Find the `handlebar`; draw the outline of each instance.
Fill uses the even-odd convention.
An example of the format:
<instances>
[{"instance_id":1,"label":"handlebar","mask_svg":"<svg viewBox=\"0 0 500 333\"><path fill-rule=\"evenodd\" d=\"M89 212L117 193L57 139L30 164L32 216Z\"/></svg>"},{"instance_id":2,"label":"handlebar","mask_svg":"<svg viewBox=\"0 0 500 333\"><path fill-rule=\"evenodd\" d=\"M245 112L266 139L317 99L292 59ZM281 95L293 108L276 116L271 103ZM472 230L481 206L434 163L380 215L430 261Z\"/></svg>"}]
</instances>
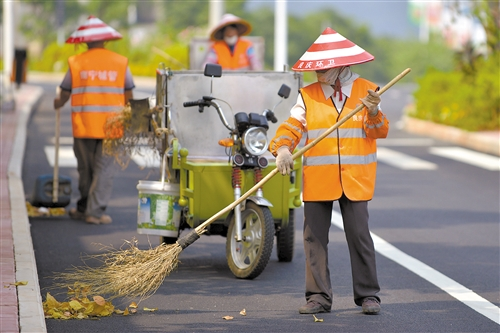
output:
<instances>
[{"instance_id":1,"label":"handlebar","mask_svg":"<svg viewBox=\"0 0 500 333\"><path fill-rule=\"evenodd\" d=\"M184 102L183 105L185 107L199 106L199 113L203 112L204 108L204 107L208 107L213 106L217 111L221 120L226 128L233 132L234 130L235 129L231 128L226 119L223 113L221 108L218 104L218 103L214 101L215 97L207 96L203 96L203 98L196 101L192 101Z\"/></svg>"},{"instance_id":2,"label":"handlebar","mask_svg":"<svg viewBox=\"0 0 500 333\"><path fill-rule=\"evenodd\" d=\"M273 111L268 109L265 109L263 113L267 120L271 121L272 123L276 123L278 120L275 115Z\"/></svg>"},{"instance_id":3,"label":"handlebar","mask_svg":"<svg viewBox=\"0 0 500 333\"><path fill-rule=\"evenodd\" d=\"M203 96L203 99L200 99L196 101L192 101L184 102L183 105L185 107L199 106L198 112L199 111L201 114L204 110L204 107L208 107L212 105L211 101L215 98L213 97L207 96Z\"/></svg>"},{"instance_id":4,"label":"handlebar","mask_svg":"<svg viewBox=\"0 0 500 333\"><path fill-rule=\"evenodd\" d=\"M183 105L184 107L188 107L197 106L201 104L199 103L204 101L200 100L197 100L199 101L194 101L184 102Z\"/></svg>"}]
</instances>

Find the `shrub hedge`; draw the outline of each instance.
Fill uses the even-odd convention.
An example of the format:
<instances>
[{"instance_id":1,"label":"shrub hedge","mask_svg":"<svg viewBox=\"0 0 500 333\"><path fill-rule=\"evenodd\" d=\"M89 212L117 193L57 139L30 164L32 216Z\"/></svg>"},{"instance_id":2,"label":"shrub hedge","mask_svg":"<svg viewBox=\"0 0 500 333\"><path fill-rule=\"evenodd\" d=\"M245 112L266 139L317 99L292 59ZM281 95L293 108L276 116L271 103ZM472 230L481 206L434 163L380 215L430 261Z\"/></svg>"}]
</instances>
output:
<instances>
[{"instance_id":1,"label":"shrub hedge","mask_svg":"<svg viewBox=\"0 0 500 333\"><path fill-rule=\"evenodd\" d=\"M129 67L134 76L154 76L159 63L162 62L168 67L174 70L185 69L188 67L188 46L181 43L170 43L166 46L160 47L156 47L151 43L146 43L140 47L128 48L129 42L124 38L123 40L108 42L105 47L120 54L126 55L129 60ZM38 59L30 58L28 62L28 68L33 71L64 72L68 70L68 58L73 55L86 51L87 47L83 44L70 45L70 44L59 45L55 42L48 45L43 51L42 56Z\"/></svg>"},{"instance_id":2,"label":"shrub hedge","mask_svg":"<svg viewBox=\"0 0 500 333\"><path fill-rule=\"evenodd\" d=\"M446 72L430 69L427 74L418 79L418 89L414 92L415 106L409 110L408 115L412 117L459 128L470 131L493 130L500 130L500 53L496 52L487 58L479 59L476 64L476 71L472 74L467 74L461 71Z\"/></svg>"}]
</instances>

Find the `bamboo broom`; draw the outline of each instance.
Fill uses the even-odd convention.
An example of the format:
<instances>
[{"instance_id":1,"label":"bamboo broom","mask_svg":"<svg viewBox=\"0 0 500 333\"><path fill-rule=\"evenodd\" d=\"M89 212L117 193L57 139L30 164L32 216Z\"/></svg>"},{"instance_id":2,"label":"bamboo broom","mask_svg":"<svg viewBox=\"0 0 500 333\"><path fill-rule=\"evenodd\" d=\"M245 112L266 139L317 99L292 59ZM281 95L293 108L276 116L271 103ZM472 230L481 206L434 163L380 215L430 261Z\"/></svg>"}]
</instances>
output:
<instances>
[{"instance_id":1,"label":"bamboo broom","mask_svg":"<svg viewBox=\"0 0 500 333\"><path fill-rule=\"evenodd\" d=\"M169 274L177 268L179 255L184 249L196 241L205 231L210 224L245 200L253 193L279 172L276 168L235 201L217 213L183 237L177 240L175 244L162 244L154 248L143 250L138 249L135 242L128 242L129 249L111 250L102 254L89 257L101 261L103 266L95 268L87 266L81 267L75 267L70 271L56 275L54 279L65 281L58 284L59 287L72 286L90 286L94 294L110 295L110 298L123 297L138 297L142 300L154 294ZM360 104L347 115L317 138L293 154L291 158L296 159L317 144L362 109L364 105ZM377 92L381 95L384 93L412 70L408 68Z\"/></svg>"}]
</instances>

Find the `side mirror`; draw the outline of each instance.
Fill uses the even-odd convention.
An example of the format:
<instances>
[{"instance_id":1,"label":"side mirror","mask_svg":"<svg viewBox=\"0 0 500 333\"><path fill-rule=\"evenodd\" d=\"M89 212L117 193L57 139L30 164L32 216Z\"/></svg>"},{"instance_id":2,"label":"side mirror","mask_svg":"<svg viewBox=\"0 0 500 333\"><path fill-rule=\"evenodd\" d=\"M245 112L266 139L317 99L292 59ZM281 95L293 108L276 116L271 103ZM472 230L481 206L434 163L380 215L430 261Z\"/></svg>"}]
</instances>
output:
<instances>
[{"instance_id":1,"label":"side mirror","mask_svg":"<svg viewBox=\"0 0 500 333\"><path fill-rule=\"evenodd\" d=\"M278 93L279 96L285 99L287 99L289 97L291 90L291 88L285 84L282 84Z\"/></svg>"},{"instance_id":2,"label":"side mirror","mask_svg":"<svg viewBox=\"0 0 500 333\"><path fill-rule=\"evenodd\" d=\"M204 75L210 77L221 77L222 73L222 68L220 65L216 64L206 64L205 67L204 71Z\"/></svg>"}]
</instances>

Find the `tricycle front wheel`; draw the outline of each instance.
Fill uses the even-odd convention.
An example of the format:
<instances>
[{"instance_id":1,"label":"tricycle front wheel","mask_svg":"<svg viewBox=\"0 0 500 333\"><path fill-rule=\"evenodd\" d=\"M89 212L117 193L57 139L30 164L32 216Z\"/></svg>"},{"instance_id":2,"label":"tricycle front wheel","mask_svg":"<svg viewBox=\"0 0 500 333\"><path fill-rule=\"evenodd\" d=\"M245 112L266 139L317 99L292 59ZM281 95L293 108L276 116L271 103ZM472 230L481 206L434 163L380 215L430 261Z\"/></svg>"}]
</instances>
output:
<instances>
[{"instance_id":1,"label":"tricycle front wheel","mask_svg":"<svg viewBox=\"0 0 500 333\"><path fill-rule=\"evenodd\" d=\"M250 201L246 203L245 210L241 212L242 228L242 232L243 240L239 242L236 239L236 231L234 214L230 221L226 244L226 255L229 267L233 273L237 278L248 279L253 279L262 273L270 259L274 241L274 221L271 213L268 207L258 205Z\"/></svg>"}]
</instances>

